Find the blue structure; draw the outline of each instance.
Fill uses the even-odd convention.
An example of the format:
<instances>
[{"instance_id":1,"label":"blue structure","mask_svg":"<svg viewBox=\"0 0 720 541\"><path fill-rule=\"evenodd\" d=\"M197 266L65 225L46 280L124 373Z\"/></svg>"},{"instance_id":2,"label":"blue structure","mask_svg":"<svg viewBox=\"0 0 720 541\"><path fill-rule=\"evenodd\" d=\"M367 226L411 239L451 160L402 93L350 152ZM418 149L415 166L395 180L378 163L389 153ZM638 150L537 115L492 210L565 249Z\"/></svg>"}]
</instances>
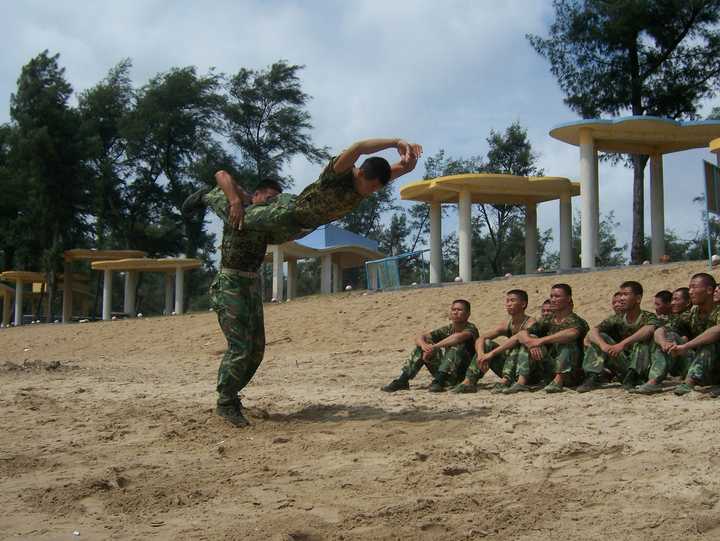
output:
<instances>
[{"instance_id":1,"label":"blue structure","mask_svg":"<svg viewBox=\"0 0 720 541\"><path fill-rule=\"evenodd\" d=\"M297 243L310 248L321 250L341 246L358 246L366 248L369 250L378 251L378 242L330 224L320 227L304 237L298 240Z\"/></svg>"}]
</instances>

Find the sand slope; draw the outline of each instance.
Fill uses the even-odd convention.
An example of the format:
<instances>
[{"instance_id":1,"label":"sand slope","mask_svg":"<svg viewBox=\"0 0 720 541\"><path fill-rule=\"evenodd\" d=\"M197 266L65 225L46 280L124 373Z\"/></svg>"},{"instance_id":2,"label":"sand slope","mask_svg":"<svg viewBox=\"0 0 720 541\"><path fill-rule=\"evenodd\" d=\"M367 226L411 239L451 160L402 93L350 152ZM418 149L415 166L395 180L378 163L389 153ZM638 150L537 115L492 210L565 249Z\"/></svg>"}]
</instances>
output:
<instances>
[{"instance_id":1,"label":"sand slope","mask_svg":"<svg viewBox=\"0 0 720 541\"><path fill-rule=\"evenodd\" d=\"M557 275L369 295L354 293L304 299L265 309L269 344L264 364L244 395L255 425L236 431L213 416L214 379L224 342L213 313L68 326L31 326L0 331L0 480L0 539L346 539L467 539L486 536L501 539L619 539L720 538L720 468L719 402L700 392L680 399L670 393L653 397L630 396L615 387L581 396L572 391L552 396L536 393L520 396L429 394L425 373L414 382L412 391L388 395L377 390L397 374L418 330L444 324L444 311L452 298L467 297L473 304L473 320L481 329L504 319L502 292L512 287L525 287L531 295L531 310L535 313ZM650 308L655 290L686 285L690 274L706 268L700 263L562 276L575 290L576 310L592 324L607 315L610 295L624 278L639 279L646 287L645 307Z\"/></svg>"}]
</instances>

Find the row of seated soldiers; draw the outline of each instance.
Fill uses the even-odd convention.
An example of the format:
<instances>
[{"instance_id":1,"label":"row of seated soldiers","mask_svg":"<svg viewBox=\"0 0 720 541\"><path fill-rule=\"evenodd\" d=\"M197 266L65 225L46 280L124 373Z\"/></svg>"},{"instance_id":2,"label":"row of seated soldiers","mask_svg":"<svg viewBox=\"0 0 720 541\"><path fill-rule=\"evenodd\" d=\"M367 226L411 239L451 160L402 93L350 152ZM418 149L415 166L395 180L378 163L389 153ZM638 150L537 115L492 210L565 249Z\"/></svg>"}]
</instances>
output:
<instances>
[{"instance_id":1,"label":"row of seated soldiers","mask_svg":"<svg viewBox=\"0 0 720 541\"><path fill-rule=\"evenodd\" d=\"M440 393L448 388L457 393L476 393L478 381L490 370L501 378L491 391L507 394L529 391L541 384L548 393L562 392L566 387L577 385L577 392L592 391L613 380L621 382L623 388L631 393L652 394L664 391L662 381L671 376L681 377L683 381L673 389L676 395L691 393L697 385L720 385L720 288L711 274L700 273L693 275L687 288L680 288L671 293L669 303L665 295L656 294L655 305L669 304L670 314L654 313L640 309L643 293L642 285L635 281L624 281L612 300L613 313L592 329L583 318L574 313L571 286L563 283L553 285L540 317L536 319L526 314L528 295L524 290L514 289L507 292L505 302L509 320L481 335L469 320L471 308L468 301L461 299L452 302L449 315L451 324L417 336L415 349L403 367L400 376L381 389L387 393L410 389L409 382L426 366L434 378L428 390ZM502 335L507 339L499 344L494 340ZM711 396L720 396L720 390L713 390Z\"/></svg>"}]
</instances>

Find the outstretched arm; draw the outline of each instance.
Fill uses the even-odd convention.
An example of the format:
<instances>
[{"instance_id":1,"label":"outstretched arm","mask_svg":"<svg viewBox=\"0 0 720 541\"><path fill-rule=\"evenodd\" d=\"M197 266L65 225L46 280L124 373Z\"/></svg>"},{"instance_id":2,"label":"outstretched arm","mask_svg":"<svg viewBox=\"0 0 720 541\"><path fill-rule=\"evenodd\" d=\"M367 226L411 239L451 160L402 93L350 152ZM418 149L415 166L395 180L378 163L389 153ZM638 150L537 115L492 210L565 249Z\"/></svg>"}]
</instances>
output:
<instances>
[{"instance_id":1,"label":"outstretched arm","mask_svg":"<svg viewBox=\"0 0 720 541\"><path fill-rule=\"evenodd\" d=\"M410 160L412 153L416 151L413 146L401 139L369 139L356 142L351 145L339 155L335 161L334 170L337 174L346 171L352 167L361 155L372 154L390 148L396 148L401 157L401 163L405 163Z\"/></svg>"},{"instance_id":2,"label":"outstretched arm","mask_svg":"<svg viewBox=\"0 0 720 541\"><path fill-rule=\"evenodd\" d=\"M227 198L229 203L229 221L232 226L239 229L241 227L244 215L243 202L250 203L252 198L250 194L244 190L240 184L236 182L230 174L223 169L215 173L215 179L218 185L222 190Z\"/></svg>"},{"instance_id":3,"label":"outstretched arm","mask_svg":"<svg viewBox=\"0 0 720 541\"><path fill-rule=\"evenodd\" d=\"M390 180L392 181L401 176L413 170L417 163L419 157L422 153L422 147L419 145L411 145L412 150L410 156L407 160L403 159L391 166L391 175Z\"/></svg>"}]
</instances>

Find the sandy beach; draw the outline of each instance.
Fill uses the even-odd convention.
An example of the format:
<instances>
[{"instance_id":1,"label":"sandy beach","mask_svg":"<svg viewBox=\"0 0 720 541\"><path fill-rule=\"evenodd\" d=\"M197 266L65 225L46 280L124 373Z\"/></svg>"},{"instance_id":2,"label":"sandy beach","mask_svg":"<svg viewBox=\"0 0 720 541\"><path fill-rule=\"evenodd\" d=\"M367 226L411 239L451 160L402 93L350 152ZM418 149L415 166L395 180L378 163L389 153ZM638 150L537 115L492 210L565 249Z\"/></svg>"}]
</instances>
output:
<instances>
[{"instance_id":1,"label":"sandy beach","mask_svg":"<svg viewBox=\"0 0 720 541\"><path fill-rule=\"evenodd\" d=\"M0 480L0 539L62 540L66 539L253 540L478 539L720 539L720 402L701 392L678 398L670 392L650 397L631 395L614 386L583 395L570 391L550 396L540 392L511 396L489 394L491 376L477 395L430 394L427 371L411 383L411 391L389 395L378 390L398 373L418 331L444 325L450 300L466 297L473 305L472 321L482 330L505 319L503 293L514 286L526 289L531 297L529 312L536 314L552 283L563 281L573 286L576 311L593 325L609 314L610 296L623 279L637 279L647 290L642 307L651 310L654 292L686 285L692 273L706 270L706 263L687 263L573 274L529 277L373 294L350 292L265 306L268 346L264 362L243 396L253 426L235 430L214 415L216 372L225 343L213 313L72 325L34 325L0 331Z\"/></svg>"}]
</instances>

